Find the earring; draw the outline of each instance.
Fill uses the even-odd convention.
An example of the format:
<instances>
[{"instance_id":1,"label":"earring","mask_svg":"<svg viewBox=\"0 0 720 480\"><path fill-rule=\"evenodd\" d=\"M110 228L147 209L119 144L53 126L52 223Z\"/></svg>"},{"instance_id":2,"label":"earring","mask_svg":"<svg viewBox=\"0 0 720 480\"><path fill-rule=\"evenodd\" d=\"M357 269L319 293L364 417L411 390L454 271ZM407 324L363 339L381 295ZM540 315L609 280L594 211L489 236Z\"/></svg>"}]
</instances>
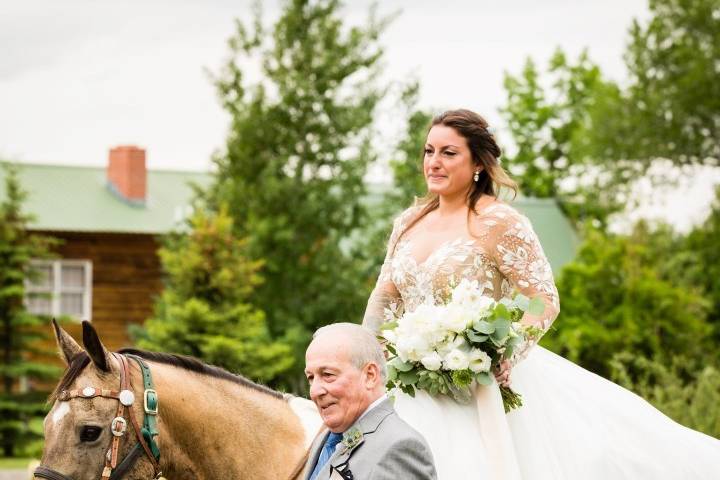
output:
<instances>
[{"instance_id":1,"label":"earring","mask_svg":"<svg viewBox=\"0 0 720 480\"><path fill-rule=\"evenodd\" d=\"M478 170L479 171L475 171L474 176L473 175L474 182L478 182L479 180L479 175L480 171Z\"/></svg>"}]
</instances>

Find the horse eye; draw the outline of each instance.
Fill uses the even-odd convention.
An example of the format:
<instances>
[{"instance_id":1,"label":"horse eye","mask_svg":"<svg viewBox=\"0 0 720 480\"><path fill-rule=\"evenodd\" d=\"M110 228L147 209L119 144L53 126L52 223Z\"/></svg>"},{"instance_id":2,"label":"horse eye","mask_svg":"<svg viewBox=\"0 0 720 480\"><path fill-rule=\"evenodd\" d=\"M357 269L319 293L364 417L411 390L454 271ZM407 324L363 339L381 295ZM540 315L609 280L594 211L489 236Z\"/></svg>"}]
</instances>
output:
<instances>
[{"instance_id":1,"label":"horse eye","mask_svg":"<svg viewBox=\"0 0 720 480\"><path fill-rule=\"evenodd\" d=\"M92 442L98 439L102 431L102 427L92 426L84 426L80 434L80 440L83 442Z\"/></svg>"}]
</instances>

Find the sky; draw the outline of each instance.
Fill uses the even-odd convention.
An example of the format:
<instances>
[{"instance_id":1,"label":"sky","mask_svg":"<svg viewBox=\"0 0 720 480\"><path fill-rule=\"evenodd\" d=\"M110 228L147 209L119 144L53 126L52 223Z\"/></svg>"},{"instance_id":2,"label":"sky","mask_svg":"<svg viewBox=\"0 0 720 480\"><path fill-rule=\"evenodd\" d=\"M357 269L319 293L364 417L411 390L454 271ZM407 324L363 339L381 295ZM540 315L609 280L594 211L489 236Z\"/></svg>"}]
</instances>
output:
<instances>
[{"instance_id":1,"label":"sky","mask_svg":"<svg viewBox=\"0 0 720 480\"><path fill-rule=\"evenodd\" d=\"M212 153L223 147L229 121L218 100L207 71L217 71L228 54L227 40L233 33L235 19L247 20L251 18L250 0L127 0L120 2L81 0L6 0L0 3L0 157L22 162L104 166L111 146L133 144L146 148L149 169L208 170ZM421 81L420 106L437 110L460 107L470 108L484 115L499 133L501 143L507 143L498 109L504 102L503 73L518 73L529 56L543 66L558 46L574 57L585 47L606 76L622 83L627 80L622 54L632 20L648 18L647 0L507 0L503 2L484 0L387 0L380 2L380 14L400 12L381 40L385 48L383 82L398 83L414 77ZM347 1L342 14L349 24L363 23L371 4L368 0ZM378 116L385 143L404 126L389 109ZM264 16L269 21L278 16L281 1L263 1Z\"/></svg>"}]
</instances>

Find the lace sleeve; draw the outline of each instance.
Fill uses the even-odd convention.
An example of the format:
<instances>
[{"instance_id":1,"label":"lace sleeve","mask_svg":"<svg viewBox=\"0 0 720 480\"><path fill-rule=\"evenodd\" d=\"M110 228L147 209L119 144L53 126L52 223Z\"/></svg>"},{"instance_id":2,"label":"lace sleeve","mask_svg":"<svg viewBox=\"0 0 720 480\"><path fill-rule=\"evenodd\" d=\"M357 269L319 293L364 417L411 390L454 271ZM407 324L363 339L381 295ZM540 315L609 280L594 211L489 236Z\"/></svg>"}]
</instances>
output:
<instances>
[{"instance_id":1,"label":"lace sleeve","mask_svg":"<svg viewBox=\"0 0 720 480\"><path fill-rule=\"evenodd\" d=\"M529 298L540 297L546 307L541 315L526 313L521 320L523 324L538 327L541 333L530 339L516 350L511 361L515 364L526 356L530 348L536 344L558 315L560 310L559 299L551 268L536 234L527 218L512 209L497 216L497 223L490 239L492 255L499 270L515 289Z\"/></svg>"},{"instance_id":2,"label":"lace sleeve","mask_svg":"<svg viewBox=\"0 0 720 480\"><path fill-rule=\"evenodd\" d=\"M392 271L393 251L399 237L410 215L410 208L395 219L393 223L393 229L388 242L386 257L382 265L378 279L369 299L363 319L362 324L375 332L379 332L379 328L385 321L386 314L385 313L388 308L396 309L401 302L400 294L396 286L392 280Z\"/></svg>"}]
</instances>

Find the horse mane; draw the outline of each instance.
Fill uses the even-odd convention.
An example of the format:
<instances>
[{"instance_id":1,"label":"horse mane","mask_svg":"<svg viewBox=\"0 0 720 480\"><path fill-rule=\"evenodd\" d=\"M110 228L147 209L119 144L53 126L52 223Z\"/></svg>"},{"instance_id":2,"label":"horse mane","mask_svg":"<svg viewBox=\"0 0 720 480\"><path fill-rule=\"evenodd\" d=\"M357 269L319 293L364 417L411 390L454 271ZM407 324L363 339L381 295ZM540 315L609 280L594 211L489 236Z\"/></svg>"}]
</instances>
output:
<instances>
[{"instance_id":1,"label":"horse mane","mask_svg":"<svg viewBox=\"0 0 720 480\"><path fill-rule=\"evenodd\" d=\"M176 367L208 376L232 382L279 399L283 399L285 395L268 387L254 382L240 375L233 374L222 368L204 363L195 358L182 355L148 351L131 348L125 348L118 351L118 353L135 355L146 360ZM86 352L82 351L72 358L61 380L47 401L52 404L63 390L67 390L89 363L90 359Z\"/></svg>"}]
</instances>

